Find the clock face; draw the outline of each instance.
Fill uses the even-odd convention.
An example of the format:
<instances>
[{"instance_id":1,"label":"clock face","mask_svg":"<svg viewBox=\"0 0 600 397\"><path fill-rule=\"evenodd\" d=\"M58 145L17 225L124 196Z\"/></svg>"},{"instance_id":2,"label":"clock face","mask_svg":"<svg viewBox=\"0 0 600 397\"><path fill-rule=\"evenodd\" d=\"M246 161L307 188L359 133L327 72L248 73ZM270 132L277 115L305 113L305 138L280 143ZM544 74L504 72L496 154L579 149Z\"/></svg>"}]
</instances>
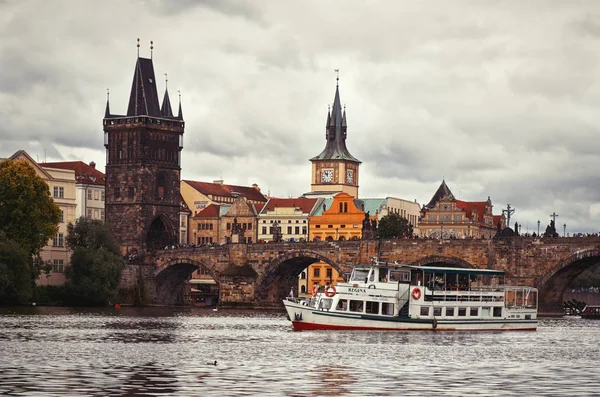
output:
<instances>
[{"instance_id":1,"label":"clock face","mask_svg":"<svg viewBox=\"0 0 600 397\"><path fill-rule=\"evenodd\" d=\"M353 182L353 170L347 170L347 183L352 184Z\"/></svg>"},{"instance_id":2,"label":"clock face","mask_svg":"<svg viewBox=\"0 0 600 397\"><path fill-rule=\"evenodd\" d=\"M322 182L329 183L333 181L333 170L323 170L322 173Z\"/></svg>"}]
</instances>

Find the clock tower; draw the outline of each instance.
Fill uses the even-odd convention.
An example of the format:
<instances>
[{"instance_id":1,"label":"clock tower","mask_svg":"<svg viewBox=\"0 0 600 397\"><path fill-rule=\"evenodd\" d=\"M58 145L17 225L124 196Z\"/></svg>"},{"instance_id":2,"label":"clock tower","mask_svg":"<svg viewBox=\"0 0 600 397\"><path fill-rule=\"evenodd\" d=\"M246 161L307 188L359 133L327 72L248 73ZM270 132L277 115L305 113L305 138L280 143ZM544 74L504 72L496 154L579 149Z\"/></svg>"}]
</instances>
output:
<instances>
[{"instance_id":1,"label":"clock tower","mask_svg":"<svg viewBox=\"0 0 600 397\"><path fill-rule=\"evenodd\" d=\"M336 88L333 106L328 112L326 127L326 145L323 151L318 155L310 159L312 163L312 171L311 192L328 193L345 192L358 199L358 181L360 161L350 154L346 146L347 129L345 108L342 110L339 92L339 78L337 78Z\"/></svg>"}]
</instances>

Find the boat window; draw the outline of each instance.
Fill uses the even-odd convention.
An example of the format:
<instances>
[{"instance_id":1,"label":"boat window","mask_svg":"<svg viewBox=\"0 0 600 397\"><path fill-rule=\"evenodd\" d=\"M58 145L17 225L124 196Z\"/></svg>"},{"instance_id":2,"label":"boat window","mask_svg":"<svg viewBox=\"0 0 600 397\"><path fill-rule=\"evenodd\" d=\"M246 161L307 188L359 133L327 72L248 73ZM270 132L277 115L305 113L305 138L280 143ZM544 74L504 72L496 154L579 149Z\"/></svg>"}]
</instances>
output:
<instances>
[{"instance_id":1,"label":"boat window","mask_svg":"<svg viewBox=\"0 0 600 397\"><path fill-rule=\"evenodd\" d=\"M375 302L367 301L366 304L366 313L375 314L379 314L379 302Z\"/></svg>"},{"instance_id":2,"label":"boat window","mask_svg":"<svg viewBox=\"0 0 600 397\"><path fill-rule=\"evenodd\" d=\"M341 311L346 311L348 306L348 301L345 299L340 299L338 302L337 307L336 305L336 310Z\"/></svg>"},{"instance_id":3,"label":"boat window","mask_svg":"<svg viewBox=\"0 0 600 397\"><path fill-rule=\"evenodd\" d=\"M433 315L436 317L440 317L442 314L442 308L440 307L434 307L433 311Z\"/></svg>"},{"instance_id":4,"label":"boat window","mask_svg":"<svg viewBox=\"0 0 600 397\"><path fill-rule=\"evenodd\" d=\"M389 272L389 281L398 282L410 282L410 272L407 271L391 270Z\"/></svg>"},{"instance_id":5,"label":"boat window","mask_svg":"<svg viewBox=\"0 0 600 397\"><path fill-rule=\"evenodd\" d=\"M478 316L478 308L476 307L471 307L470 310L470 316L474 317Z\"/></svg>"},{"instance_id":6,"label":"boat window","mask_svg":"<svg viewBox=\"0 0 600 397\"><path fill-rule=\"evenodd\" d=\"M484 317L489 317L490 313L490 307L482 307L482 314L480 314Z\"/></svg>"},{"instance_id":7,"label":"boat window","mask_svg":"<svg viewBox=\"0 0 600 397\"><path fill-rule=\"evenodd\" d=\"M502 315L502 307L494 307L493 310L493 317L501 317Z\"/></svg>"},{"instance_id":8,"label":"boat window","mask_svg":"<svg viewBox=\"0 0 600 397\"><path fill-rule=\"evenodd\" d=\"M351 300L350 301L349 306L349 310L353 312L363 312L363 301Z\"/></svg>"},{"instance_id":9,"label":"boat window","mask_svg":"<svg viewBox=\"0 0 600 397\"><path fill-rule=\"evenodd\" d=\"M466 316L466 308L460 307L462 308L458 308L458 315L459 317L464 316Z\"/></svg>"},{"instance_id":10,"label":"boat window","mask_svg":"<svg viewBox=\"0 0 600 397\"><path fill-rule=\"evenodd\" d=\"M373 268L370 272L369 277L369 281L373 282L374 280L374 274L375 272Z\"/></svg>"},{"instance_id":11,"label":"boat window","mask_svg":"<svg viewBox=\"0 0 600 397\"><path fill-rule=\"evenodd\" d=\"M447 307L446 310L446 316L454 316L454 311L455 313L454 307Z\"/></svg>"},{"instance_id":12,"label":"boat window","mask_svg":"<svg viewBox=\"0 0 600 397\"><path fill-rule=\"evenodd\" d=\"M429 307L427 306L421 306L420 311L420 315L423 316L429 316Z\"/></svg>"},{"instance_id":13,"label":"boat window","mask_svg":"<svg viewBox=\"0 0 600 397\"><path fill-rule=\"evenodd\" d=\"M537 306L537 293L538 295L537 289L527 288L525 295L524 302L524 306L530 308L536 308Z\"/></svg>"},{"instance_id":14,"label":"boat window","mask_svg":"<svg viewBox=\"0 0 600 397\"><path fill-rule=\"evenodd\" d=\"M368 270L364 269L353 269L353 270L350 277L350 282L356 281L357 282L367 282Z\"/></svg>"},{"instance_id":15,"label":"boat window","mask_svg":"<svg viewBox=\"0 0 600 397\"><path fill-rule=\"evenodd\" d=\"M322 301L322 306L324 310L328 310L331 309L332 305L332 301L334 301L330 298L323 298Z\"/></svg>"},{"instance_id":16,"label":"boat window","mask_svg":"<svg viewBox=\"0 0 600 397\"><path fill-rule=\"evenodd\" d=\"M388 268L379 268L378 282L387 282L388 280Z\"/></svg>"},{"instance_id":17,"label":"boat window","mask_svg":"<svg viewBox=\"0 0 600 397\"><path fill-rule=\"evenodd\" d=\"M383 302L382 305L382 314L385 315L394 315L394 305L393 303L389 303Z\"/></svg>"}]
</instances>

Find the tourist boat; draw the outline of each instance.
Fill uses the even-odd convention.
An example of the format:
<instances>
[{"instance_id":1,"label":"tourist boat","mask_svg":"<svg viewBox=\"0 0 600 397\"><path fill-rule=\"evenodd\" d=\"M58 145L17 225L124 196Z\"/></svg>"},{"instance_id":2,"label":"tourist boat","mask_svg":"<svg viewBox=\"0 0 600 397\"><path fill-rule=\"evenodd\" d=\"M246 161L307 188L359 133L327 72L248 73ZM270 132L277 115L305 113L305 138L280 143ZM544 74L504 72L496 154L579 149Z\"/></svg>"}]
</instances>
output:
<instances>
[{"instance_id":1,"label":"tourist boat","mask_svg":"<svg viewBox=\"0 0 600 397\"><path fill-rule=\"evenodd\" d=\"M538 290L530 287L505 285L505 275L503 271L482 269L401 265L396 263L388 264L374 260L373 264L354 267L346 282L313 288L311 299L302 299L289 297L284 300L284 305L295 330L469 330L537 330Z\"/></svg>"},{"instance_id":2,"label":"tourist boat","mask_svg":"<svg viewBox=\"0 0 600 397\"><path fill-rule=\"evenodd\" d=\"M589 305L584 308L584 309L581 314L581 318L588 319L600 319L600 306L594 305Z\"/></svg>"}]
</instances>

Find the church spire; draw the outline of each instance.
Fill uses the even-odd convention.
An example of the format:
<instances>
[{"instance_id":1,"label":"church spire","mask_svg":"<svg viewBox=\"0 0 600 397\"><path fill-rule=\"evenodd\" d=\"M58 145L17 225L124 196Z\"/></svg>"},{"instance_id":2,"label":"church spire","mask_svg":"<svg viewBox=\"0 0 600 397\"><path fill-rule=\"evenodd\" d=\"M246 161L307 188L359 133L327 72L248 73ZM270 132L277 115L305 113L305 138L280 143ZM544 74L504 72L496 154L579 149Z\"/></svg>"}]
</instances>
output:
<instances>
[{"instance_id":1,"label":"church spire","mask_svg":"<svg viewBox=\"0 0 600 397\"><path fill-rule=\"evenodd\" d=\"M127 116L151 116L160 117L161 115L157 91L154 71L152 59L139 57L139 40L138 38L137 48L138 54L132 83L128 108Z\"/></svg>"},{"instance_id":2,"label":"church spire","mask_svg":"<svg viewBox=\"0 0 600 397\"><path fill-rule=\"evenodd\" d=\"M165 92L162 104L161 111L161 115L164 117L173 117L173 114L169 96L168 91L168 78L166 72L165 74Z\"/></svg>"}]
</instances>

